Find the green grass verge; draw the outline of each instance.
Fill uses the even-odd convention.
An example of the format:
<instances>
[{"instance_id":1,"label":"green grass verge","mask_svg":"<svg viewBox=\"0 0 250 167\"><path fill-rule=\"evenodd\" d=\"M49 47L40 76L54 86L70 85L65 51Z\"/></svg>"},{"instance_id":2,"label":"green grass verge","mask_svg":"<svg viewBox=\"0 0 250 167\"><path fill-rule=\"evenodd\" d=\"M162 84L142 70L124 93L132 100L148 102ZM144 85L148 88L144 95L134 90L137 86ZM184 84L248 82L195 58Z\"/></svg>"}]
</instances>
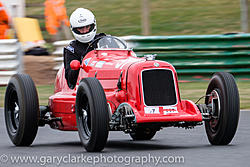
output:
<instances>
[{"instance_id":1,"label":"green grass verge","mask_svg":"<svg viewBox=\"0 0 250 167\"><path fill-rule=\"evenodd\" d=\"M191 100L195 102L202 96L205 95L208 84L208 82L201 81L203 82L199 82L181 83L179 85L181 94L181 98L183 99L187 99ZM243 110L250 109L250 95L249 97L250 91L250 81L237 81L240 97L240 108ZM201 100L200 103L204 103L204 100Z\"/></svg>"},{"instance_id":2,"label":"green grass verge","mask_svg":"<svg viewBox=\"0 0 250 167\"><path fill-rule=\"evenodd\" d=\"M195 102L202 96L205 95L206 89L208 85L208 82L203 82L205 81L201 82L197 82L183 83L179 83L180 90L182 99L187 99L191 100ZM250 86L250 81L239 81L237 82L240 94L241 109L247 110L245 109L250 109L250 98L249 93L250 95L250 89L249 84ZM39 101L40 105L48 105L48 99L53 93L54 89L54 85L45 85L43 86L37 86L37 88L39 96ZM3 107L4 100L4 96L6 87L0 87L0 107ZM203 101L205 100L201 100L201 103L205 102Z\"/></svg>"},{"instance_id":3,"label":"green grass verge","mask_svg":"<svg viewBox=\"0 0 250 167\"><path fill-rule=\"evenodd\" d=\"M53 94L54 90L54 85L43 85L41 86L37 86L37 88L39 99L39 104L42 105L48 105L48 100L49 96L51 96ZM3 107L4 105L4 99L6 87L0 87L0 107Z\"/></svg>"}]
</instances>

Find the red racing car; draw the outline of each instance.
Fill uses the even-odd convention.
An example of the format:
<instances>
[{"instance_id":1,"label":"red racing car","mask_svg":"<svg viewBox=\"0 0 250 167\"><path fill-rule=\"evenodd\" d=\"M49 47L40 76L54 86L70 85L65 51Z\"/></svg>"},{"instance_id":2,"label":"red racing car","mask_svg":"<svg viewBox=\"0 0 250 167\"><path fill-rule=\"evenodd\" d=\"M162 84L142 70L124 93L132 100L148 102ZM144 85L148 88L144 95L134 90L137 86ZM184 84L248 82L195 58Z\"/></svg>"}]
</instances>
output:
<instances>
[{"instance_id":1,"label":"red racing car","mask_svg":"<svg viewBox=\"0 0 250 167\"><path fill-rule=\"evenodd\" d=\"M12 142L17 146L27 146L31 145L37 133L38 127L49 123L51 128L66 131L78 131L82 143L87 151L100 151L104 149L108 137L109 131L123 131L130 134L133 140L150 140L163 127L175 127L192 128L198 125L205 123L206 133L211 144L216 145L226 145L230 143L234 136L237 128L239 116L239 95L237 86L232 75L228 73L222 72L214 74L209 84L206 92L204 104L196 104L189 100L181 100L180 95L176 70L170 63L163 61L155 60L155 55L146 55L140 59L132 50L127 48L126 44L121 39L111 36L104 36L93 41L91 45L95 44L99 47L89 52L83 59L81 64L78 60L71 61L71 68L75 70L80 69L77 84L73 91L68 86L64 76L64 66L59 70L56 77L54 94L50 96L48 106L39 106L37 91L33 81L27 74L17 74L12 77L9 82L6 90L5 101L5 116L7 131Z\"/></svg>"}]
</instances>

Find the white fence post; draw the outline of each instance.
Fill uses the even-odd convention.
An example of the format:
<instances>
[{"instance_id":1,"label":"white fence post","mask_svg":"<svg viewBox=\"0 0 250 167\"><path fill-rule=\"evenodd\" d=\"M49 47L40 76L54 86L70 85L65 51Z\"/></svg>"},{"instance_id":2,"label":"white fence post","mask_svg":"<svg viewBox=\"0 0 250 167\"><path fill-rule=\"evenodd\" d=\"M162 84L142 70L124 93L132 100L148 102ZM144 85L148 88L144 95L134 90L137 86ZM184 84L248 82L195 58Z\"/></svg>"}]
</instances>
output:
<instances>
[{"instance_id":1,"label":"white fence post","mask_svg":"<svg viewBox=\"0 0 250 167\"><path fill-rule=\"evenodd\" d=\"M243 32L247 33L249 31L248 24L249 24L248 21L248 0L240 0L241 6L240 4L241 8L241 28Z\"/></svg>"},{"instance_id":2,"label":"white fence post","mask_svg":"<svg viewBox=\"0 0 250 167\"><path fill-rule=\"evenodd\" d=\"M0 40L0 85L7 85L8 82L11 76L19 72L20 74L23 70L23 63L22 58L23 54L20 43L19 43L17 39L3 39L5 40Z\"/></svg>"}]
</instances>

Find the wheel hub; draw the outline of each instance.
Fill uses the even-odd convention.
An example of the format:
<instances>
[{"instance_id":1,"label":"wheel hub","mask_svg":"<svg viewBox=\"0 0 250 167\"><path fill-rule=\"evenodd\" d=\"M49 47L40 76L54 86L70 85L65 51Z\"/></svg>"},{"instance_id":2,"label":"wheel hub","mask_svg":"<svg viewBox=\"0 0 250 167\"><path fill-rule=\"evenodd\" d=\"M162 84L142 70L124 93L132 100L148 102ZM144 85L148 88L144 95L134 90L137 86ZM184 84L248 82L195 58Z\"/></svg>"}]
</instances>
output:
<instances>
[{"instance_id":1,"label":"wheel hub","mask_svg":"<svg viewBox=\"0 0 250 167\"><path fill-rule=\"evenodd\" d=\"M217 128L219 123L220 112L221 108L220 103L220 99L219 95L218 90L217 91L216 89L211 92L208 102L208 105L207 105L210 111L210 115L211 117L209 121L210 126L212 131L216 131Z\"/></svg>"}]
</instances>

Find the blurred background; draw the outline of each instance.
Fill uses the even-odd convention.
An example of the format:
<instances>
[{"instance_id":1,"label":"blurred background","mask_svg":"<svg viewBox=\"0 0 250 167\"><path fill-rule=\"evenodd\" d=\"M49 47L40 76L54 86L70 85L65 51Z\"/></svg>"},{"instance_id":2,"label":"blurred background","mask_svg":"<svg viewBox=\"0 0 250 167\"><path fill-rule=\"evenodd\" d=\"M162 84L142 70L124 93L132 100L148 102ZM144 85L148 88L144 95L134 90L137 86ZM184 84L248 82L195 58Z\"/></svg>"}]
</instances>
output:
<instances>
[{"instance_id":1,"label":"blurred background","mask_svg":"<svg viewBox=\"0 0 250 167\"><path fill-rule=\"evenodd\" d=\"M241 23L241 8L242 0L204 0L200 1L196 0L139 0L90 0L73 0L75 1L66 0L65 5L68 17L77 7L83 7L92 10L96 17L98 25L98 31L118 36L131 35L143 35L142 21L143 9L148 10L150 31L147 35L174 35L207 34L221 34L231 32L242 32ZM26 0L25 5L25 16L39 19L39 23L45 40L50 41L52 36L49 36L45 28L44 9L44 0ZM143 7L143 3L147 5L149 7Z\"/></svg>"},{"instance_id":2,"label":"blurred background","mask_svg":"<svg viewBox=\"0 0 250 167\"><path fill-rule=\"evenodd\" d=\"M68 16L78 7L82 7L90 9L95 15L97 20L99 32L105 32L109 34L120 36L127 35L139 35L143 34L142 21L143 9L148 9L150 32L146 35L178 35L201 34L221 34L231 32L242 32L241 19L241 6L246 0L204 0L200 1L196 0L137 0L93 0L89 1L85 0L73 0L75 1L65 0L66 11ZM2 0L3 4L5 5L10 16L15 17L26 17L38 19L41 30L45 41L50 42L52 38L46 30L45 25L45 18L44 14L45 10L45 0ZM142 5L146 3L147 7Z\"/></svg>"},{"instance_id":3,"label":"blurred background","mask_svg":"<svg viewBox=\"0 0 250 167\"><path fill-rule=\"evenodd\" d=\"M65 41L60 46L66 45L69 41L73 39L69 27L68 19L71 13L77 8L81 7L90 9L96 16L98 33L102 32L117 36L128 36L135 35L144 37L153 36L158 39L164 36L167 41L170 38L182 38L182 40L178 45L180 52L171 52L170 57L164 57L177 67L177 71L182 68L188 68L188 65L195 61L203 70L209 70L214 71L215 67L211 67L217 60L216 54L220 56L221 63L216 68L223 71L224 65L230 73L230 68L237 70L235 73L241 72L239 80L237 79L241 95L241 109L250 109L250 100L249 96L250 90L250 51L249 16L250 2L246 0L153 0L48 0L0 0L3 4L0 9L5 11L8 17L7 21L0 22L6 25L4 35L0 41L0 49L15 45L19 48L19 41L21 44L20 52L15 52L16 57L11 59L9 55L13 55L11 51L0 53L0 78L6 77L4 86L12 73L5 73L10 68L30 74L33 79L38 86L41 104L46 104L49 95L53 94L53 85L57 69L54 68L58 64L57 61L61 62L62 52L54 53L58 48L58 42ZM181 87L182 97L195 100L205 93L208 81L211 75L205 77L198 75L190 79L195 82L190 82L184 78ZM188 47L185 52L200 43L205 43L206 49L210 52L196 51L188 52L189 58L182 56L177 63L175 54L183 53L183 47L195 40L197 41ZM4 96L5 87L0 87L0 105L1 107ZM213 47L223 45L224 50L208 50ZM210 66L205 68L202 64L211 57ZM160 45L166 47L174 44L166 42ZM238 45L242 48L233 49L230 47ZM205 39L201 39L200 35L205 35ZM7 39L17 39L17 41L10 41ZM221 34L229 34L226 38ZM209 35L217 34L216 38ZM194 69L198 66L193 66L189 69ZM240 41L237 35L240 33ZM225 59L230 55L230 59ZM185 64L181 66L180 62ZM7 68L6 65L12 66ZM22 58L17 58L21 55ZM188 59L192 56L193 59ZM230 34L237 34L232 36Z\"/></svg>"},{"instance_id":4,"label":"blurred background","mask_svg":"<svg viewBox=\"0 0 250 167\"><path fill-rule=\"evenodd\" d=\"M140 35L155 35L159 36L164 35L187 35L210 34L220 34L240 32L248 32L248 19L250 3L246 2L249 0L204 0L200 1L196 0L128 0L93 0L89 1L85 0L75 0L73 1L67 0L1 0L9 17L9 25L12 30L8 32L9 38L13 38L16 34L15 28L17 29L14 19L16 17L24 17L37 19L39 23L39 27L41 31L42 37L41 37L45 42L46 47L51 51L54 49L50 42L67 39L73 39L69 29L66 31L64 25L69 28L69 23L65 23L65 21L76 8L81 7L90 9L96 16L98 27L98 31L117 36ZM51 26L57 26L53 31Z\"/></svg>"}]
</instances>

